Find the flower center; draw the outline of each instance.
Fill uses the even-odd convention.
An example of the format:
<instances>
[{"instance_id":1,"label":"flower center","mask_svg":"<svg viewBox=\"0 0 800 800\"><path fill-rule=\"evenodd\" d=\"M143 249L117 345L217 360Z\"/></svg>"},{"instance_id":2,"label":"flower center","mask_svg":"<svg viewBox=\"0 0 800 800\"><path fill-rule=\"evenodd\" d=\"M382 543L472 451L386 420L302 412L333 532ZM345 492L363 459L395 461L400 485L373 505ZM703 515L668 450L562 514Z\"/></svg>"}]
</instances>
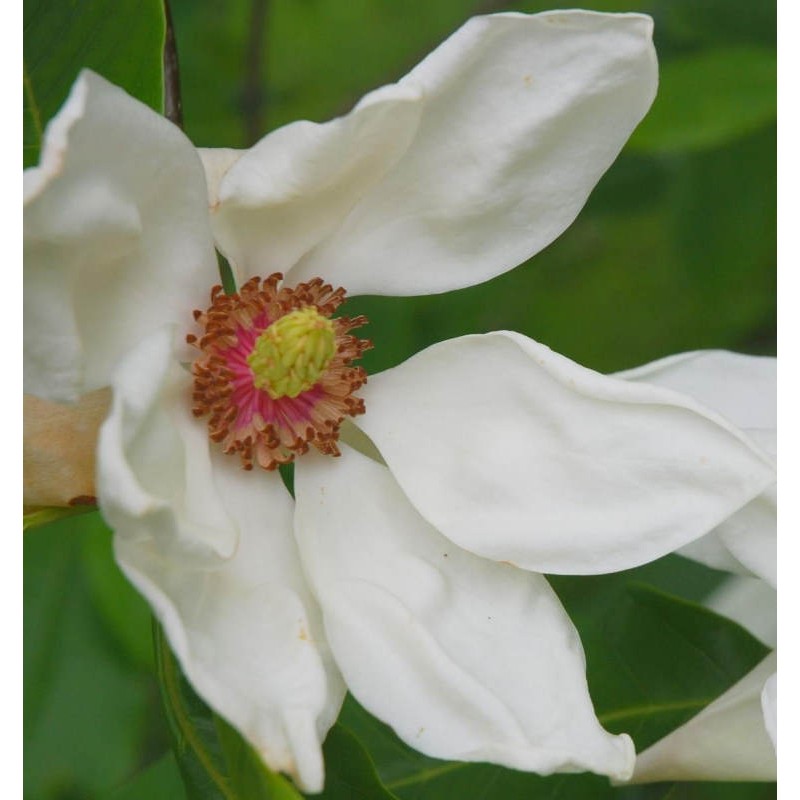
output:
<instances>
[{"instance_id":1,"label":"flower center","mask_svg":"<svg viewBox=\"0 0 800 800\"><path fill-rule=\"evenodd\" d=\"M281 285L283 275L277 273L265 279L251 278L235 294L225 294L220 285L212 288L210 308L193 312L202 334L188 334L186 340L201 352L191 367L193 375L192 410L196 417L207 417L210 440L220 443L225 453L238 454L246 470L257 464L268 471L293 460L312 446L324 454L338 456L339 427L345 418L365 412L364 401L354 394L367 380L364 369L351 364L373 345L348 333L367 322L366 317L331 317L343 300L346 293L317 278L290 288Z\"/></svg>"},{"instance_id":2,"label":"flower center","mask_svg":"<svg viewBox=\"0 0 800 800\"><path fill-rule=\"evenodd\" d=\"M289 313L272 323L257 339L247 361L253 373L254 386L265 391L274 399L285 397L293 398L313 387L324 373L335 353L336 341L333 323L312 307L305 307Z\"/></svg>"}]
</instances>

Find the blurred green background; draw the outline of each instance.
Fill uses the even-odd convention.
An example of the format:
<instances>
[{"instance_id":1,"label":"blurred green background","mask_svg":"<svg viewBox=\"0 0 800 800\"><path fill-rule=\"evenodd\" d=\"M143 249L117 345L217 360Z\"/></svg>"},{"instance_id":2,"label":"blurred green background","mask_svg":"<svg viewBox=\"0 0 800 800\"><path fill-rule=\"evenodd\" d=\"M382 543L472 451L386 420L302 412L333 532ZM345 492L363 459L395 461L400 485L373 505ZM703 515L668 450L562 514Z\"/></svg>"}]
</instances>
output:
<instances>
[{"instance_id":1,"label":"blurred green background","mask_svg":"<svg viewBox=\"0 0 800 800\"><path fill-rule=\"evenodd\" d=\"M660 92L650 114L595 191L577 222L532 262L482 287L412 300L387 298L358 300L358 312L368 314L376 347L366 362L372 371L397 363L433 341L471 332L508 328L521 331L588 366L604 371L630 367L676 351L725 347L746 352L775 353L775 9L772 3L741 0L669 0L638 2L585 2L582 7L605 11L641 11L653 14L661 74ZM364 92L397 79L470 15L498 10L541 11L555 6L545 2L496 3L461 0L353 0L346 2L303 0L269 3L257 112L248 91L248 25L253 3L174 2L174 15L182 68L186 132L197 145L241 147L251 143L248 120L256 117L263 132L299 118L321 121L345 112Z\"/></svg>"},{"instance_id":2,"label":"blurred green background","mask_svg":"<svg viewBox=\"0 0 800 800\"><path fill-rule=\"evenodd\" d=\"M775 4L748 0L586 1L582 7L606 11L644 11L654 16L662 83L654 107L571 228L534 260L485 285L444 295L418 298L356 298L348 310L370 316L369 335L377 345L364 361L371 372L396 364L428 344L452 336L501 328L518 330L586 365L606 372L626 368L678 351L713 347L774 355L776 289ZM25 535L25 797L31 800L182 798L182 790L167 752L168 738L153 671L148 609L112 565L110 535L96 513L44 526ZM470 15L505 10L536 12L554 6L538 2L501 3L452 0L172 0L172 11L180 59L186 132L197 145L244 147L271 129L298 118L321 121L346 111L364 92L397 79ZM686 572L676 559L668 559L631 576L696 600L720 579L699 567ZM590 606L630 575L611 580L556 584L584 634L591 669L593 660ZM161 32L143 1L105 2L65 3L100 20L124 7L137 13L138 24L112 45L118 50ZM774 789L722 787L717 797L771 797ZM35 29L40 2L25 0L25 32ZM57 108L75 75L67 73L49 106ZM143 780L125 785L144 766L150 767ZM687 789L669 797L700 797Z\"/></svg>"}]
</instances>

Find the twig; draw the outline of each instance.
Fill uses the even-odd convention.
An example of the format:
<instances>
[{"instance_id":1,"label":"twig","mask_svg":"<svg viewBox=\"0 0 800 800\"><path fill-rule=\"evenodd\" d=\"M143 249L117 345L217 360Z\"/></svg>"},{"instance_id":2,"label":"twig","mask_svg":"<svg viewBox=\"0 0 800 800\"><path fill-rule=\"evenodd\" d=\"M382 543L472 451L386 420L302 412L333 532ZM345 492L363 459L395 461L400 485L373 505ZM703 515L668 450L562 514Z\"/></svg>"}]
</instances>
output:
<instances>
[{"instance_id":1,"label":"twig","mask_svg":"<svg viewBox=\"0 0 800 800\"><path fill-rule=\"evenodd\" d=\"M242 104L245 129L246 145L253 145L265 132L265 93L263 89L262 66L266 49L266 42L268 7L268 0L252 0L251 8L249 37L246 56L244 85L242 97Z\"/></svg>"},{"instance_id":2,"label":"twig","mask_svg":"<svg viewBox=\"0 0 800 800\"><path fill-rule=\"evenodd\" d=\"M164 115L178 127L183 129L183 117L178 56L176 42L170 9L169 0L163 0L166 27L163 57L164 85Z\"/></svg>"}]
</instances>

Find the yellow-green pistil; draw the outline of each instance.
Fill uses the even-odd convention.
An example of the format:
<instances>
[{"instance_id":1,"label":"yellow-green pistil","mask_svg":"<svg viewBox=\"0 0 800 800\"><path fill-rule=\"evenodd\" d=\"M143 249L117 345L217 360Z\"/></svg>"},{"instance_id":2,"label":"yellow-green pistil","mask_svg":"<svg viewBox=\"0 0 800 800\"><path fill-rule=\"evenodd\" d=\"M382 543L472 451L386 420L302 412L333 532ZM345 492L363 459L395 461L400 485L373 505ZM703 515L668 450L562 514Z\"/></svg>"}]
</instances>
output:
<instances>
[{"instance_id":1,"label":"yellow-green pistil","mask_svg":"<svg viewBox=\"0 0 800 800\"><path fill-rule=\"evenodd\" d=\"M322 375L336 352L336 338L333 323L313 307L304 307L287 314L274 322L259 335L247 360L253 374L255 387L265 391L274 399L285 397L293 398L315 385Z\"/></svg>"}]
</instances>

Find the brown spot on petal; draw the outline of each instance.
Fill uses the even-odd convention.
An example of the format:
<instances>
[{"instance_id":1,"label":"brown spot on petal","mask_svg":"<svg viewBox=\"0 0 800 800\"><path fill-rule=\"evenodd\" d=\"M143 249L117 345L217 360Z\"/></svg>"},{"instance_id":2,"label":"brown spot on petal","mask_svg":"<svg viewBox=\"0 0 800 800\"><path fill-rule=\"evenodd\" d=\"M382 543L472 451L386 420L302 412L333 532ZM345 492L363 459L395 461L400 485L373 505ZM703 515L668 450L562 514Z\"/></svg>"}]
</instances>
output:
<instances>
[{"instance_id":1,"label":"brown spot on petal","mask_svg":"<svg viewBox=\"0 0 800 800\"><path fill-rule=\"evenodd\" d=\"M99 428L106 416L110 405L111 395L109 388L86 394L75 404L70 405L54 403L29 395L24 395L23 440L23 502L26 507L56 506L63 507L95 503L95 452Z\"/></svg>"},{"instance_id":2,"label":"brown spot on petal","mask_svg":"<svg viewBox=\"0 0 800 800\"><path fill-rule=\"evenodd\" d=\"M76 506L92 506L97 505L97 497L90 495L83 495L73 498L69 502L69 506L75 507Z\"/></svg>"}]
</instances>

